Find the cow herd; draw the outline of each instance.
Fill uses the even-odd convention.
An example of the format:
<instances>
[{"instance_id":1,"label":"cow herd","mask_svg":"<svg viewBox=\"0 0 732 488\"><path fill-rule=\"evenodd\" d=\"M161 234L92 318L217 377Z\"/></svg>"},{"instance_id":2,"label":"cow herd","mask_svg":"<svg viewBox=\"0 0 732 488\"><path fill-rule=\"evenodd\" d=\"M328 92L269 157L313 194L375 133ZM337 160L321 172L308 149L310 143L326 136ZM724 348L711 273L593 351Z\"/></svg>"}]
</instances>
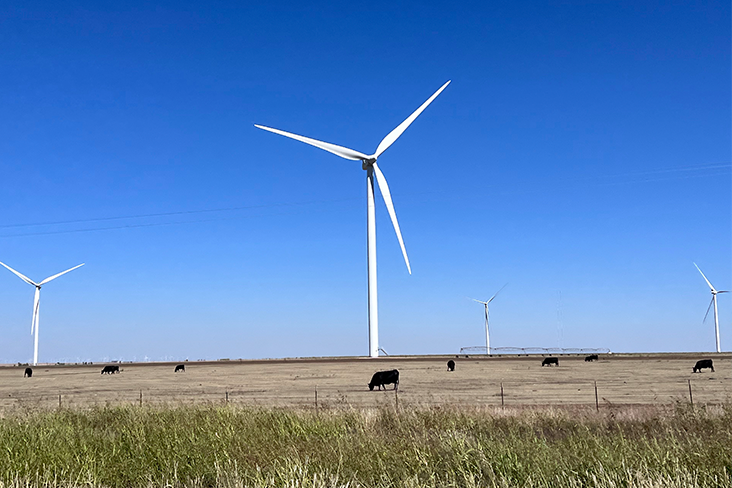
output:
<instances>
[{"instance_id":1,"label":"cow herd","mask_svg":"<svg viewBox=\"0 0 732 488\"><path fill-rule=\"evenodd\" d=\"M101 374L113 374L120 373L120 369L118 365L106 365L101 369ZM24 377L32 377L33 371L31 367L26 367L24 371ZM174 372L176 373L181 372L185 372L185 365L181 364L175 366Z\"/></svg>"},{"instance_id":2,"label":"cow herd","mask_svg":"<svg viewBox=\"0 0 732 488\"><path fill-rule=\"evenodd\" d=\"M369 390L373 391L376 386L380 391L383 385L386 390L385 384L394 384L394 390L398 390L399 378L399 374L398 370L392 370L388 371L382 371L374 373L371 380L368 385ZM714 373L713 359L704 359L696 362L692 373L700 373L702 369L709 368ZM555 357L545 357L542 361L541 366L559 366L559 360ZM584 362L590 362L599 361L598 354L593 354L585 357ZM451 359L447 363L447 372L455 372L455 361Z\"/></svg>"},{"instance_id":3,"label":"cow herd","mask_svg":"<svg viewBox=\"0 0 732 488\"><path fill-rule=\"evenodd\" d=\"M394 385L394 390L398 390L399 380L399 371L395 369L387 371L381 371L374 373L368 385L370 392L376 387L380 390L390 384ZM709 369L714 372L713 359L704 359L696 362L691 372L700 374L702 369ZM118 365L105 365L101 371L101 374L110 374L120 373L120 369ZM559 360L555 357L544 357L540 366L559 366ZM591 362L599 360L598 354L593 354L585 357L584 362ZM450 373L455 371L455 361L451 359L447 363L447 369ZM174 369L174 373L185 372L185 364L177 364ZM24 373L24 377L32 378L33 372L32 368L26 367Z\"/></svg>"}]
</instances>

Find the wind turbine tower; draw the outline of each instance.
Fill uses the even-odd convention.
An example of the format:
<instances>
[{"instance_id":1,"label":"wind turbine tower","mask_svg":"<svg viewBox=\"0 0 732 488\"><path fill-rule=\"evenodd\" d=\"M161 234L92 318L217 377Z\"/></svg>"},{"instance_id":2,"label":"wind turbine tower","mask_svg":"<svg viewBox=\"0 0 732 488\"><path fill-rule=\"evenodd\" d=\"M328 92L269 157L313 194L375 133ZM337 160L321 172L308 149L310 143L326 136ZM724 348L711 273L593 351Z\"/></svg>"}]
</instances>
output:
<instances>
[{"instance_id":1,"label":"wind turbine tower","mask_svg":"<svg viewBox=\"0 0 732 488\"><path fill-rule=\"evenodd\" d=\"M19 272L13 269L0 261L0 264L16 275L27 283L35 287L35 291L32 318L31 331L31 335L34 335L34 353L33 366L37 365L38 359L38 342L39 316L40 294L41 287L51 281L59 277L84 265L83 263L67 270L47 278L38 283L31 280Z\"/></svg>"},{"instance_id":2,"label":"wind turbine tower","mask_svg":"<svg viewBox=\"0 0 732 488\"><path fill-rule=\"evenodd\" d=\"M373 154L369 155L344 147L276 129L255 124L255 127L297 140L324 150L348 160L361 161L367 177L367 251L368 273L368 312L369 334L369 357L379 357L378 331L377 273L376 262L376 240L374 186L375 177L388 211L397 236L408 271L411 275L411 269L397 219L389 189L386 179L377 164L377 160L401 135L433 100L447 87L450 81L449 80L413 113L382 140Z\"/></svg>"},{"instance_id":3,"label":"wind turbine tower","mask_svg":"<svg viewBox=\"0 0 732 488\"><path fill-rule=\"evenodd\" d=\"M485 308L485 321L486 343L486 353L490 355L490 343L489 320L489 306L488 308L489 303L493 301L500 292L506 287L508 283L507 283L492 296L489 300L485 301L475 299L471 299L477 302L483 304Z\"/></svg>"},{"instance_id":4,"label":"wind turbine tower","mask_svg":"<svg viewBox=\"0 0 732 488\"><path fill-rule=\"evenodd\" d=\"M720 340L719 327L718 316L717 295L721 293L728 293L730 291L716 290L698 266L694 263L695 266L698 270L710 288L712 296L709 306L704 317L704 321L705 321L713 304L714 306L715 336L716 336L716 349L719 354L721 351Z\"/></svg>"}]
</instances>

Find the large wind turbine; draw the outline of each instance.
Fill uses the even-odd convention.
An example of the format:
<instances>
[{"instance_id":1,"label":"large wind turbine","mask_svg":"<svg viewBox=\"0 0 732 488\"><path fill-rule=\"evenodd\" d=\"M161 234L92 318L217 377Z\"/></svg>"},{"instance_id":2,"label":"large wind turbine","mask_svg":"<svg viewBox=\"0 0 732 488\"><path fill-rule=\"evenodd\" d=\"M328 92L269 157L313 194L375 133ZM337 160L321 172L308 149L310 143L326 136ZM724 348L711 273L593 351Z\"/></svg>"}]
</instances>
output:
<instances>
[{"instance_id":1,"label":"large wind turbine","mask_svg":"<svg viewBox=\"0 0 732 488\"><path fill-rule=\"evenodd\" d=\"M0 261L0 264L16 275L24 281L36 288L35 292L33 308L31 331L31 335L35 335L34 340L34 354L33 365L36 366L38 359L38 340L39 318L40 291L42 286L59 277L84 265L84 263L57 274L49 277L38 283L31 280L19 272L13 269Z\"/></svg>"},{"instance_id":2,"label":"large wind turbine","mask_svg":"<svg viewBox=\"0 0 732 488\"><path fill-rule=\"evenodd\" d=\"M712 296L709 306L704 317L704 321L705 321L712 306L713 303L714 307L715 333L716 337L716 349L719 354L721 351L719 330L718 315L717 298L717 294L724 293L729 293L729 291L724 291L716 290L698 266L694 263L695 266L703 277L706 282L710 288Z\"/></svg>"},{"instance_id":3,"label":"large wind turbine","mask_svg":"<svg viewBox=\"0 0 732 488\"><path fill-rule=\"evenodd\" d=\"M450 81L449 80L413 113L382 140L373 154L369 155L344 147L321 141L276 129L254 124L255 127L297 140L324 150L346 159L362 162L362 169L367 172L367 249L368 271L368 310L369 332L369 357L378 357L379 352L378 335L377 279L376 264L376 238L374 196L374 185L373 180L374 174L386 205L398 239L408 271L411 275L411 269L395 212L387 181L377 164L378 157L391 146L433 100L446 88Z\"/></svg>"},{"instance_id":4,"label":"large wind turbine","mask_svg":"<svg viewBox=\"0 0 732 488\"><path fill-rule=\"evenodd\" d=\"M489 306L488 308L489 303L495 299L502 289L506 287L508 283L507 283L492 296L489 300L485 301L475 299L471 299L477 302L483 304L485 308L485 320L486 342L486 353L490 355L490 346L489 323Z\"/></svg>"}]
</instances>

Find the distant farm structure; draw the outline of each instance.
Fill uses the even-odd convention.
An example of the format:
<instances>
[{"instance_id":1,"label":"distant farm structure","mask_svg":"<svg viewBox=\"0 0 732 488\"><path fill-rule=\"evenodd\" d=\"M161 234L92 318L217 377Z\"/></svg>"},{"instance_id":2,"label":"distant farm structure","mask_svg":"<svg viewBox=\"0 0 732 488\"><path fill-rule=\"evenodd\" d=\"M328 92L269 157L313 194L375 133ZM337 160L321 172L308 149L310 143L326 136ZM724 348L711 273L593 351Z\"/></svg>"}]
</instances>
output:
<instances>
[{"instance_id":1,"label":"distant farm structure","mask_svg":"<svg viewBox=\"0 0 732 488\"><path fill-rule=\"evenodd\" d=\"M547 355L566 354L584 355L611 354L610 349L606 348L567 348L551 347L547 348L541 347L490 347L490 355L518 355L543 354ZM469 346L460 348L460 354L489 354L489 349L485 346Z\"/></svg>"}]
</instances>

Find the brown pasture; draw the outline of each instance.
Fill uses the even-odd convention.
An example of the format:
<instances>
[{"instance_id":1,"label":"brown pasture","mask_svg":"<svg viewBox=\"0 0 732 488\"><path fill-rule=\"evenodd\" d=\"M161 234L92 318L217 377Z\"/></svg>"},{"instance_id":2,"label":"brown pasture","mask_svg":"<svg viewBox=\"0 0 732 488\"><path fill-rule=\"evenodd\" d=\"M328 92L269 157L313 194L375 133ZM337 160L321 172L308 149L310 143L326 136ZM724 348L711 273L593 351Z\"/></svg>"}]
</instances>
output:
<instances>
[{"instance_id":1,"label":"brown pasture","mask_svg":"<svg viewBox=\"0 0 732 488\"><path fill-rule=\"evenodd\" d=\"M23 378L24 366L0 366L0 409L57 407L60 401L65 408L136 403L159 404L224 403L227 397L230 403L266 406L315 407L316 389L319 408L369 407L399 403L403 405L450 405L501 406L501 384L506 406L546 406L595 405L595 381L600 408L627 405L669 404L689 401L689 379L695 404L716 404L732 402L732 354L675 353L671 354L602 354L598 362L586 363L583 356L559 356L559 367L541 367L543 356L437 356L368 358L336 358L186 362L185 373L174 373L175 363L120 363L121 374L100 375L103 364L85 365L41 365L34 367L33 378ZM397 369L401 372L398 399L390 384L387 391L369 391L367 385L374 371ZM695 362L703 358L713 358L716 372L691 373ZM448 373L446 363L450 359L456 360L456 371Z\"/></svg>"}]
</instances>

